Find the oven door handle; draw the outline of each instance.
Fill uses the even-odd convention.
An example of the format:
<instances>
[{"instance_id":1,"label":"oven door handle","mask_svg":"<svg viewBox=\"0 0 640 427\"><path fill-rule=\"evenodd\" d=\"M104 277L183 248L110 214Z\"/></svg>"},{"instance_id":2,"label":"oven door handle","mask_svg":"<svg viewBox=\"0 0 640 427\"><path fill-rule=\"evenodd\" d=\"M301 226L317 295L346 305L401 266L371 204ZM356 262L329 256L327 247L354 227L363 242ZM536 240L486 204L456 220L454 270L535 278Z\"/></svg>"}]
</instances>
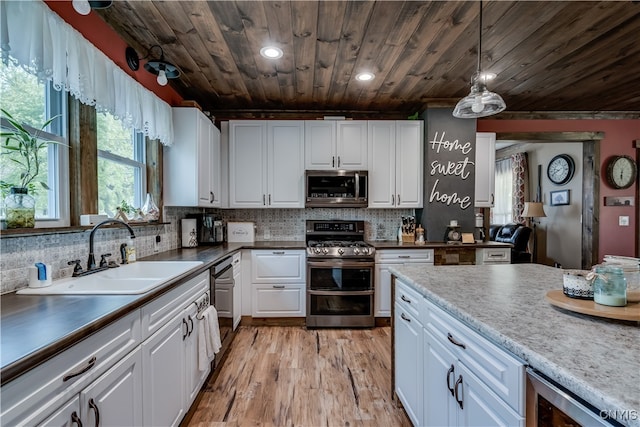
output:
<instances>
[{"instance_id":1,"label":"oven door handle","mask_svg":"<svg viewBox=\"0 0 640 427\"><path fill-rule=\"evenodd\" d=\"M319 261L307 261L307 266L314 268L375 268L375 261L351 261L339 259L331 259L333 260Z\"/></svg>"},{"instance_id":2,"label":"oven door handle","mask_svg":"<svg viewBox=\"0 0 640 427\"><path fill-rule=\"evenodd\" d=\"M308 294L312 295L335 296L343 296L366 295L373 295L374 292L373 289L369 290L357 291L341 291L335 290L323 291L317 290L307 289Z\"/></svg>"}]
</instances>

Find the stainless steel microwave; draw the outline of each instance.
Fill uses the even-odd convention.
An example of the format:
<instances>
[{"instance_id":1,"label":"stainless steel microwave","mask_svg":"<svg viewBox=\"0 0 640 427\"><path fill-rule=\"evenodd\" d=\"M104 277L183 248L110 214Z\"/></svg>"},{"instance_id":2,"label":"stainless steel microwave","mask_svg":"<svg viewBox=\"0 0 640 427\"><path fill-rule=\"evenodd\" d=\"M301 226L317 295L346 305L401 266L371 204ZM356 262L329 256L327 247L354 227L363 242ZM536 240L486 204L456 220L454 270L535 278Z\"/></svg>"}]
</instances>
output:
<instances>
[{"instance_id":1,"label":"stainless steel microwave","mask_svg":"<svg viewBox=\"0 0 640 427\"><path fill-rule=\"evenodd\" d=\"M305 174L305 207L368 207L368 175L367 171L330 170L308 170Z\"/></svg>"}]
</instances>

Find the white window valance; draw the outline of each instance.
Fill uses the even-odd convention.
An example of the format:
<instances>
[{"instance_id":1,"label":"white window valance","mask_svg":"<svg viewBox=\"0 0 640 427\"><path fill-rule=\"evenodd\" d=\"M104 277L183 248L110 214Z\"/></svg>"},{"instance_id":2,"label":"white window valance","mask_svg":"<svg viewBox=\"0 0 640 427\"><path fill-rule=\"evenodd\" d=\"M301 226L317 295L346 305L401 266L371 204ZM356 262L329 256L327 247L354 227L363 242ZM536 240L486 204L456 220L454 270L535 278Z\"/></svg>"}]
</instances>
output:
<instances>
[{"instance_id":1,"label":"white window valance","mask_svg":"<svg viewBox=\"0 0 640 427\"><path fill-rule=\"evenodd\" d=\"M97 111L110 113L122 121L125 125L143 131L150 139L159 139L164 145L171 145L173 141L172 111L170 106L127 74L109 58L51 10L42 1L0 1L2 61L11 61L20 65L43 80L52 80L55 88L68 91L82 103L96 107Z\"/></svg>"}]
</instances>

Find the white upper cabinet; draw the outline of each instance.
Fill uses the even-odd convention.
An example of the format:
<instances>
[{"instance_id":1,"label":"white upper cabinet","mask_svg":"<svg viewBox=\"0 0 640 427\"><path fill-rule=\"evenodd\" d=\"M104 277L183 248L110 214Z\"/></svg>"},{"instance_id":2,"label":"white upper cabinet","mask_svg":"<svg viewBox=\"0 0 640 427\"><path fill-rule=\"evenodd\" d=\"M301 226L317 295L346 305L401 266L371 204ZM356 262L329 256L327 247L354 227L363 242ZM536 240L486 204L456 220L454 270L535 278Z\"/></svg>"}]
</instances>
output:
<instances>
[{"instance_id":1,"label":"white upper cabinet","mask_svg":"<svg viewBox=\"0 0 640 427\"><path fill-rule=\"evenodd\" d=\"M307 120L305 124L305 169L310 170L332 170L336 169L349 170L367 170L368 160L367 153L368 149L367 138L368 133L367 121L357 120L333 121L319 121Z\"/></svg>"},{"instance_id":2,"label":"white upper cabinet","mask_svg":"<svg viewBox=\"0 0 640 427\"><path fill-rule=\"evenodd\" d=\"M420 208L423 204L423 121L368 121L369 208Z\"/></svg>"},{"instance_id":3,"label":"white upper cabinet","mask_svg":"<svg viewBox=\"0 0 640 427\"><path fill-rule=\"evenodd\" d=\"M229 121L229 207L234 208L304 208L304 121Z\"/></svg>"},{"instance_id":4,"label":"white upper cabinet","mask_svg":"<svg viewBox=\"0 0 640 427\"><path fill-rule=\"evenodd\" d=\"M210 120L196 107L173 108L174 145L164 148L164 205L169 206L183 206L220 207L222 198L220 147L220 132Z\"/></svg>"},{"instance_id":5,"label":"white upper cabinet","mask_svg":"<svg viewBox=\"0 0 640 427\"><path fill-rule=\"evenodd\" d=\"M475 182L475 207L494 207L495 182L495 153L496 133L476 133Z\"/></svg>"}]
</instances>

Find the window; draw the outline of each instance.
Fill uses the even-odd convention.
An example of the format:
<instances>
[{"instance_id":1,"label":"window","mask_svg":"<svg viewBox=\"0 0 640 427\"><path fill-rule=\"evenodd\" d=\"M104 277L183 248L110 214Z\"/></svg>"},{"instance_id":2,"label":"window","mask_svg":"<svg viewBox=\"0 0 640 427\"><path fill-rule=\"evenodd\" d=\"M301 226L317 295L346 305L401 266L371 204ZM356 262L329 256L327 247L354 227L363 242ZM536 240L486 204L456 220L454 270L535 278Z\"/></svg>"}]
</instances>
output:
<instances>
[{"instance_id":1,"label":"window","mask_svg":"<svg viewBox=\"0 0 640 427\"><path fill-rule=\"evenodd\" d=\"M121 121L109 114L98 114L97 121L98 175L98 210L100 214L107 214L110 218L116 215L116 209L124 203L130 207L141 208L144 202L143 198L146 193L145 138L142 133L123 126Z\"/></svg>"},{"instance_id":2,"label":"window","mask_svg":"<svg viewBox=\"0 0 640 427\"><path fill-rule=\"evenodd\" d=\"M27 130L34 132L39 131L43 123L50 118L58 116L40 135L44 139L55 141L61 144L49 144L42 152L43 161L36 179L30 186L29 191L36 199L36 227L69 226L69 196L68 167L68 145L66 135L67 112L66 93L55 90L50 82L40 82L37 78L20 67L7 63L0 62L0 94L3 108L24 125ZM12 158L13 154L5 154L0 157L0 178L2 182L0 204L1 204L12 185L19 181L19 173ZM48 186L49 190L42 187L38 182L43 182ZM9 127L7 122L2 121L2 128ZM0 217L4 217L4 209L0 209Z\"/></svg>"},{"instance_id":3,"label":"window","mask_svg":"<svg viewBox=\"0 0 640 427\"><path fill-rule=\"evenodd\" d=\"M513 185L512 162L511 158L496 161L495 180L495 197L494 206L491 210L491 224L507 224L513 222Z\"/></svg>"}]
</instances>

